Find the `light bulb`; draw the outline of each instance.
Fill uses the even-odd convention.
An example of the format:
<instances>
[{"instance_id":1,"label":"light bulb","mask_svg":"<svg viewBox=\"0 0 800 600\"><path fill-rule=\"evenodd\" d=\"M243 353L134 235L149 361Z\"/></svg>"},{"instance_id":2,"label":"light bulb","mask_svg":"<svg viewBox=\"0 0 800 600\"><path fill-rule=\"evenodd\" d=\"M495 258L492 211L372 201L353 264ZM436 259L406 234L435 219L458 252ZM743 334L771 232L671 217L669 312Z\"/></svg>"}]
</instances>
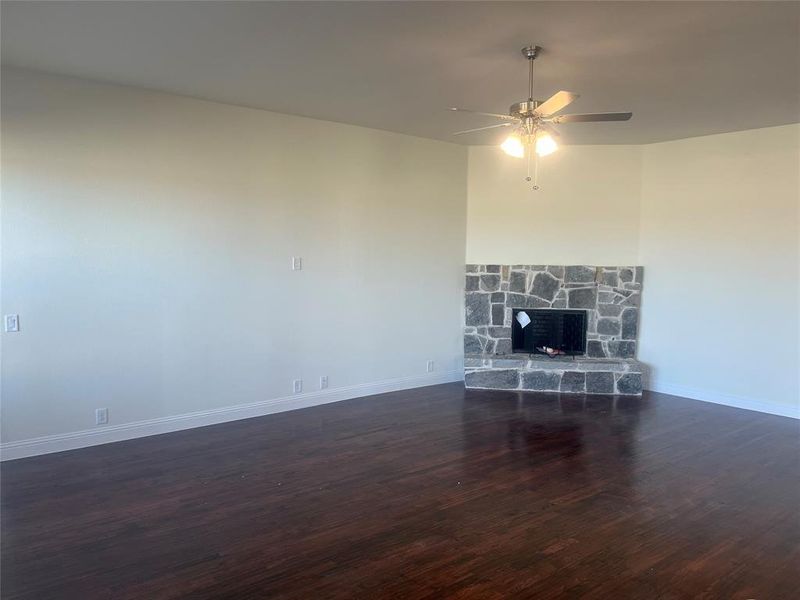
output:
<instances>
[{"instance_id":1,"label":"light bulb","mask_svg":"<svg viewBox=\"0 0 800 600\"><path fill-rule=\"evenodd\" d=\"M540 156L546 156L554 152L559 148L553 137L546 133L542 133L537 136L535 146L536 153Z\"/></svg>"},{"instance_id":2,"label":"light bulb","mask_svg":"<svg viewBox=\"0 0 800 600\"><path fill-rule=\"evenodd\" d=\"M516 134L511 134L501 145L501 149L508 155L518 158L523 158L525 153L525 149L520 137Z\"/></svg>"}]
</instances>

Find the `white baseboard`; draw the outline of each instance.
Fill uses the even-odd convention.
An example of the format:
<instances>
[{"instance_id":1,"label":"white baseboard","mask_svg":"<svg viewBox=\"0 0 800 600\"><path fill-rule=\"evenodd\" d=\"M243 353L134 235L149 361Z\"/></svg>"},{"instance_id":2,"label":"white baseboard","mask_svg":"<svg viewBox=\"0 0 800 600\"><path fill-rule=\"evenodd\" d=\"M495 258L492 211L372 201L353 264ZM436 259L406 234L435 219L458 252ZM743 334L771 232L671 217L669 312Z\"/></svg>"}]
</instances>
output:
<instances>
[{"instance_id":1,"label":"white baseboard","mask_svg":"<svg viewBox=\"0 0 800 600\"><path fill-rule=\"evenodd\" d=\"M304 393L246 404L97 428L93 429L52 435L0 444L0 460L4 461L81 448L199 427L325 404L364 396L445 383L463 381L463 370L407 377Z\"/></svg>"},{"instance_id":2,"label":"white baseboard","mask_svg":"<svg viewBox=\"0 0 800 600\"><path fill-rule=\"evenodd\" d=\"M792 418L800 419L800 407L771 403L744 397L695 388L665 382L651 381L647 387L648 390L726 406Z\"/></svg>"}]
</instances>

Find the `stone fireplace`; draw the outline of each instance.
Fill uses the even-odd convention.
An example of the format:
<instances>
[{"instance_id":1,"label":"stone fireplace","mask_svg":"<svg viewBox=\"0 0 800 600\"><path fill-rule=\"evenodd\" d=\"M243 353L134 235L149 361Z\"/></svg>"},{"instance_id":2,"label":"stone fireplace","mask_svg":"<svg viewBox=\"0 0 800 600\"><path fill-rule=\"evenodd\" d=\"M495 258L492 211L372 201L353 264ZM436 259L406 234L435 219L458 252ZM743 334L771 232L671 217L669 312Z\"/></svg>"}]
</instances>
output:
<instances>
[{"instance_id":1,"label":"stone fireplace","mask_svg":"<svg viewBox=\"0 0 800 600\"><path fill-rule=\"evenodd\" d=\"M642 365L635 360L643 276L643 267L628 266L488 265L471 264L466 266L464 343L465 349L465 382L468 387L597 393L640 394L642 387ZM552 358L536 352L538 344L557 346L567 350L563 356Z\"/></svg>"}]
</instances>

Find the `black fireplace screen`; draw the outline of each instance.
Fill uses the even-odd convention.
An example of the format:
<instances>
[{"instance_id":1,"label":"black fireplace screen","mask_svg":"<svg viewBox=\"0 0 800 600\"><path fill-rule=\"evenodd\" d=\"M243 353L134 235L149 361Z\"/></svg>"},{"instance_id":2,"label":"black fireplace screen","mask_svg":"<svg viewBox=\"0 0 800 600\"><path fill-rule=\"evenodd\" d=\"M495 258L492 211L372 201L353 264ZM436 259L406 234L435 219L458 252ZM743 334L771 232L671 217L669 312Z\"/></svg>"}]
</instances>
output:
<instances>
[{"instance_id":1,"label":"black fireplace screen","mask_svg":"<svg viewBox=\"0 0 800 600\"><path fill-rule=\"evenodd\" d=\"M584 354L586 349L586 311L580 310L545 309L514 309L512 315L512 352L541 353L540 348L548 347L569 355L577 355Z\"/></svg>"}]
</instances>

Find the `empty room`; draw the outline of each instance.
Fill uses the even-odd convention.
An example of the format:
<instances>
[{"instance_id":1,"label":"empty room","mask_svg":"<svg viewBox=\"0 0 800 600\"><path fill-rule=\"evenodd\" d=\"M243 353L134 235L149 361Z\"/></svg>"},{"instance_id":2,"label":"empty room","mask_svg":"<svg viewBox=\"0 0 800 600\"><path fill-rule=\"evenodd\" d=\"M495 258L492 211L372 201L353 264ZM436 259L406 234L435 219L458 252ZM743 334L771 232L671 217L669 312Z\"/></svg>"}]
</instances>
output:
<instances>
[{"instance_id":1,"label":"empty room","mask_svg":"<svg viewBox=\"0 0 800 600\"><path fill-rule=\"evenodd\" d=\"M0 0L0 276L0 596L3 600L110 599L389 599L796 600L800 584L800 2L132 1Z\"/></svg>"}]
</instances>

